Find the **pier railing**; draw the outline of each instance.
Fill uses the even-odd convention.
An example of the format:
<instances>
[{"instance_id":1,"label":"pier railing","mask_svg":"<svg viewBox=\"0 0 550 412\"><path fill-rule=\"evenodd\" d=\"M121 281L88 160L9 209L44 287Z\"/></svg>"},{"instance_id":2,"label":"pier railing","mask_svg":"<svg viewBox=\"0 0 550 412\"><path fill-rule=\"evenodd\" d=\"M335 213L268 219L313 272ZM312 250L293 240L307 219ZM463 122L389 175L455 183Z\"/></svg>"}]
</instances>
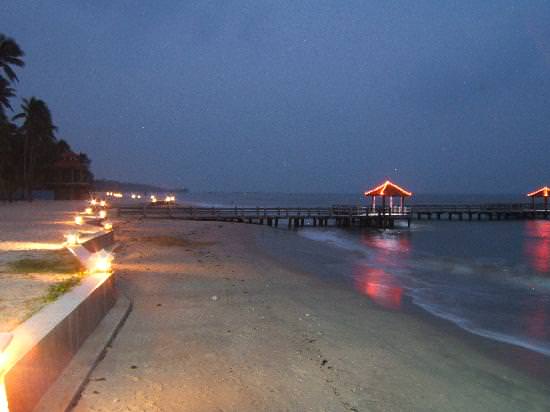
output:
<instances>
[{"instance_id":1,"label":"pier railing","mask_svg":"<svg viewBox=\"0 0 550 412\"><path fill-rule=\"evenodd\" d=\"M488 203L486 204L414 204L410 207L412 212L420 212L441 211L445 212L449 211L464 212L491 211L516 211L532 209L532 205L528 203L509 203L505 204L499 203Z\"/></svg>"},{"instance_id":2,"label":"pier railing","mask_svg":"<svg viewBox=\"0 0 550 412\"><path fill-rule=\"evenodd\" d=\"M410 206L374 207L339 205L334 205L330 207L200 207L166 204L150 204L117 207L120 216L137 216L161 219L165 218L195 220L206 220L233 221L273 225L277 226L280 220L286 220L290 226L303 225L306 220L314 225L325 226L329 221L342 226L351 226L357 224L365 226L392 227L395 221L406 220L409 225L412 219L425 219L472 220L543 219L550 218L550 211L542 209L533 209L531 204L525 203L495 204L442 204L436 205L418 204Z\"/></svg>"}]
</instances>

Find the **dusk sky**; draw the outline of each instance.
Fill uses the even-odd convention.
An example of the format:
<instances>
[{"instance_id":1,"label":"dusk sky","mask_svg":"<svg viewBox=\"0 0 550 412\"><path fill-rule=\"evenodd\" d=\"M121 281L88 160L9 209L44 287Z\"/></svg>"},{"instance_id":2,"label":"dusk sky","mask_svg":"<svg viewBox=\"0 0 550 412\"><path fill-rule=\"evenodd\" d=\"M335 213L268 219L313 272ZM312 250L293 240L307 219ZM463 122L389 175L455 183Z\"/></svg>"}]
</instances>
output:
<instances>
[{"instance_id":1,"label":"dusk sky","mask_svg":"<svg viewBox=\"0 0 550 412\"><path fill-rule=\"evenodd\" d=\"M15 39L25 52L26 67L19 70L18 97L38 96L48 102L61 137L91 157L95 177L185 187L194 190L312 192L358 192L389 177L419 193L525 192L550 180L550 1L297 1L103 1L43 1L5 0L0 3L1 32Z\"/></svg>"}]
</instances>

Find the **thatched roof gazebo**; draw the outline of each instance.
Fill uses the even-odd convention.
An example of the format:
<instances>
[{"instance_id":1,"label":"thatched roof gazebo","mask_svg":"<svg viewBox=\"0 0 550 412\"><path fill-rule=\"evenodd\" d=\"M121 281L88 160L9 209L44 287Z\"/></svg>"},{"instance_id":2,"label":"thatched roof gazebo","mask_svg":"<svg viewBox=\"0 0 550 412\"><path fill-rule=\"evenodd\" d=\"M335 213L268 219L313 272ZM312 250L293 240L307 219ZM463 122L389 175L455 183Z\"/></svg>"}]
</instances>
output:
<instances>
[{"instance_id":1,"label":"thatched roof gazebo","mask_svg":"<svg viewBox=\"0 0 550 412\"><path fill-rule=\"evenodd\" d=\"M543 198L544 200L544 209L547 210L548 208L548 198L550 194L550 189L548 186L544 186L532 192L527 194L527 196L531 198L532 202L532 208L535 209L535 199L538 198Z\"/></svg>"},{"instance_id":2,"label":"thatched roof gazebo","mask_svg":"<svg viewBox=\"0 0 550 412\"><path fill-rule=\"evenodd\" d=\"M367 197L372 197L372 206L374 211L376 208L376 197L382 197L382 208L385 209L386 207L386 198L389 198L389 202L390 210L394 209L393 208L393 197L400 197L400 204L398 212L403 211L405 198L412 196L412 192L408 191L401 187L388 180L380 185L376 187L365 192L364 195Z\"/></svg>"}]
</instances>

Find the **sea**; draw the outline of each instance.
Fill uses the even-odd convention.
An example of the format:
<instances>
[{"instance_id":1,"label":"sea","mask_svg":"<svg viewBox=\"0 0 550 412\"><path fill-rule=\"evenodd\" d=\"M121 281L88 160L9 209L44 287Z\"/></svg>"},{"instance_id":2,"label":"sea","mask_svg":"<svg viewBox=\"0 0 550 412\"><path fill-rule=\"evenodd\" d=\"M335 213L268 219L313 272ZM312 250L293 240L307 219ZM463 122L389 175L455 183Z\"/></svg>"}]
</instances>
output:
<instances>
[{"instance_id":1,"label":"sea","mask_svg":"<svg viewBox=\"0 0 550 412\"><path fill-rule=\"evenodd\" d=\"M388 230L327 227L306 227L288 231L286 225L272 230L259 241L273 256L312 274L330 280L342 282L381 308L392 311L406 311L412 305L419 310L452 324L466 332L536 353L545 358L550 357L550 220L500 221L461 221L413 220L411 227L398 227ZM367 200L356 194L219 193L186 193L177 200L203 206L289 207L294 206L311 207L337 205L367 205ZM516 195L417 195L411 202L421 204L471 204L508 202L525 203L526 198Z\"/></svg>"}]
</instances>

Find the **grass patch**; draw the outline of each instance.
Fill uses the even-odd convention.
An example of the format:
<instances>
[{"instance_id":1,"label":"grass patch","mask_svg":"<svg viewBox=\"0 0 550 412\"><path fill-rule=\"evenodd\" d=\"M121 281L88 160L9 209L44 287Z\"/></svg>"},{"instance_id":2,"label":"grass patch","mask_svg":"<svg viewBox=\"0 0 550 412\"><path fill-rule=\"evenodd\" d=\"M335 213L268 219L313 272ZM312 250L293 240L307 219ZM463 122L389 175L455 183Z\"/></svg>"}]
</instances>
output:
<instances>
[{"instance_id":1,"label":"grass patch","mask_svg":"<svg viewBox=\"0 0 550 412\"><path fill-rule=\"evenodd\" d=\"M197 248L201 248L211 246L217 242L199 241L194 241L176 237L170 236L153 236L151 237L144 237L142 241L153 243L156 245L166 247L174 247Z\"/></svg>"},{"instance_id":2,"label":"grass patch","mask_svg":"<svg viewBox=\"0 0 550 412\"><path fill-rule=\"evenodd\" d=\"M55 251L41 257L31 258L23 258L9 262L7 265L9 271L16 273L47 273L72 274L80 272L82 269L78 261L71 256L67 251Z\"/></svg>"},{"instance_id":3,"label":"grass patch","mask_svg":"<svg viewBox=\"0 0 550 412\"><path fill-rule=\"evenodd\" d=\"M69 291L74 287L79 284L81 280L81 276L72 276L72 277L56 283L50 286L49 287L46 296L43 297L44 303L50 303L56 300L61 296Z\"/></svg>"}]
</instances>

